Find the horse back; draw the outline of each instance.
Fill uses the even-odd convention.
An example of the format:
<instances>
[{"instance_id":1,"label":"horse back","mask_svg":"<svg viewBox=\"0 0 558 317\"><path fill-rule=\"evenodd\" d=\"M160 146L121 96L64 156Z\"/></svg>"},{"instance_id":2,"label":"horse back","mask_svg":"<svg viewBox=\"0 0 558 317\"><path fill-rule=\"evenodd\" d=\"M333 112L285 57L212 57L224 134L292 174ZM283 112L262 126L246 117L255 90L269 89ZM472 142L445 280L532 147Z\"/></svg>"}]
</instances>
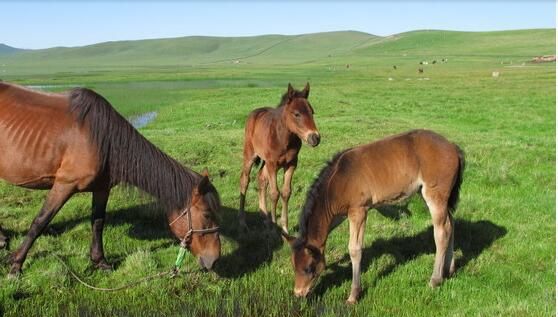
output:
<instances>
[{"instance_id":1,"label":"horse back","mask_svg":"<svg viewBox=\"0 0 558 317\"><path fill-rule=\"evenodd\" d=\"M415 130L351 149L340 157L336 167L339 180L335 181L337 192L347 196L346 203L365 205L371 207L377 205L390 204L398 202L407 198L416 192L422 186L437 186L446 190L448 196L459 169L459 149L443 137L431 131L425 130Z\"/></svg>"},{"instance_id":2,"label":"horse back","mask_svg":"<svg viewBox=\"0 0 558 317\"><path fill-rule=\"evenodd\" d=\"M62 177L71 181L80 174L91 174L86 169L94 165L95 156L83 127L77 125L75 120L69 110L69 97L64 94L54 94L38 92L15 85L0 82L0 147L2 151L0 155L0 177L14 184L30 188L50 188L56 179ZM67 172L69 165L72 172ZM80 165L84 167L75 170ZM81 171L76 174L72 171Z\"/></svg>"}]
</instances>

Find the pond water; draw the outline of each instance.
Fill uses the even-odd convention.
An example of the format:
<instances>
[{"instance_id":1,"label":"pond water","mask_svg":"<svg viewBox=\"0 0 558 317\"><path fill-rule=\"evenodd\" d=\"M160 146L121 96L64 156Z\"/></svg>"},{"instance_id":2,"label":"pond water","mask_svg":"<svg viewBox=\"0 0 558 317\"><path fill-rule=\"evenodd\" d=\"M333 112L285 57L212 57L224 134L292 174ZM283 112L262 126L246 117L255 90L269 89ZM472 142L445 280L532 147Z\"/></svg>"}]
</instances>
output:
<instances>
[{"instance_id":1,"label":"pond water","mask_svg":"<svg viewBox=\"0 0 558 317\"><path fill-rule=\"evenodd\" d=\"M151 122L157 117L157 112L153 111L154 112L149 112L134 116L129 117L128 120L136 129L142 128L146 126Z\"/></svg>"},{"instance_id":2,"label":"pond water","mask_svg":"<svg viewBox=\"0 0 558 317\"><path fill-rule=\"evenodd\" d=\"M84 85L74 84L46 84L44 85L26 85L26 87L31 89L38 90L44 90L61 89L72 88L81 87Z\"/></svg>"}]
</instances>

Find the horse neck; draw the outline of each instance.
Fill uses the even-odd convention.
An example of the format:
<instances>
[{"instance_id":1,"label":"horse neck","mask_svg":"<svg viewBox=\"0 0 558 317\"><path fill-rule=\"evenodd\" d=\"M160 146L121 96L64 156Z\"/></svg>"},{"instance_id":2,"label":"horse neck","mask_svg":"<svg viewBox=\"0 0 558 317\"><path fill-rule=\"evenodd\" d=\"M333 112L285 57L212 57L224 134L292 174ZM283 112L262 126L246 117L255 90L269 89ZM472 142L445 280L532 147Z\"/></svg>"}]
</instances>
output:
<instances>
[{"instance_id":1,"label":"horse neck","mask_svg":"<svg viewBox=\"0 0 558 317\"><path fill-rule=\"evenodd\" d=\"M292 137L297 135L289 131L286 121L285 114L286 116L285 110L285 106L280 106L282 107L277 108L277 116L275 126L277 138L286 143L284 144L288 144Z\"/></svg>"},{"instance_id":2,"label":"horse neck","mask_svg":"<svg viewBox=\"0 0 558 317\"><path fill-rule=\"evenodd\" d=\"M142 153L149 153L149 155L138 155L138 153L128 153L137 155L127 157L131 163L129 167L119 163L113 162L114 166L122 168L117 173L116 177L118 181L132 185L153 196L166 207L167 211L183 208L190 202L190 196L194 186L197 182L197 174L189 170L146 140L139 147Z\"/></svg>"},{"instance_id":3,"label":"horse neck","mask_svg":"<svg viewBox=\"0 0 558 317\"><path fill-rule=\"evenodd\" d=\"M330 230L331 225L333 220L336 215L333 211L334 209L330 208L330 203L323 200L316 203L311 214L307 224L306 237L305 236L306 243L315 247L319 249L323 253Z\"/></svg>"}]
</instances>

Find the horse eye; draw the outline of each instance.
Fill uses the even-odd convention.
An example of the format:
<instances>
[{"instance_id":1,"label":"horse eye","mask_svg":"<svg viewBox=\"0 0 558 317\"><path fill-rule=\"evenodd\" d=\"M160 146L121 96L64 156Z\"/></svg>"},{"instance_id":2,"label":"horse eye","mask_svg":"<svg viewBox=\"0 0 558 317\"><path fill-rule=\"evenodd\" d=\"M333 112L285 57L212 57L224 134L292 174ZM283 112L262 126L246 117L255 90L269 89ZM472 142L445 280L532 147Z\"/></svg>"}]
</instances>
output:
<instances>
[{"instance_id":1,"label":"horse eye","mask_svg":"<svg viewBox=\"0 0 558 317\"><path fill-rule=\"evenodd\" d=\"M314 268L311 266L307 267L304 270L305 274L312 275L314 272Z\"/></svg>"},{"instance_id":2,"label":"horse eye","mask_svg":"<svg viewBox=\"0 0 558 317\"><path fill-rule=\"evenodd\" d=\"M299 112L295 112L293 113L296 118L299 118L301 114Z\"/></svg>"}]
</instances>

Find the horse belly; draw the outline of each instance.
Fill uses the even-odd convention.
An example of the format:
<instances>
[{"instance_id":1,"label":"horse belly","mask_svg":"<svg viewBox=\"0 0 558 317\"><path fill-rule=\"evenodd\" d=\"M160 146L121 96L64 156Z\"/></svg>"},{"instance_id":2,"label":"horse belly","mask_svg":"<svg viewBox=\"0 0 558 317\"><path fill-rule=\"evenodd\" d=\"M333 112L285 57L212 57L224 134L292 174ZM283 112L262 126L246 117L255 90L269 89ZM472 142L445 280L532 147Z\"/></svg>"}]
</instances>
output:
<instances>
[{"instance_id":1,"label":"horse belly","mask_svg":"<svg viewBox=\"0 0 558 317\"><path fill-rule=\"evenodd\" d=\"M390 158L381 164L377 163L375 167L382 166L376 169L368 168L369 173L364 173L369 175L368 188L371 199L371 205L384 205L395 204L404 201L417 192L422 184L420 177L420 172L415 159L411 159L413 155L403 155L404 159Z\"/></svg>"},{"instance_id":2,"label":"horse belly","mask_svg":"<svg viewBox=\"0 0 558 317\"><path fill-rule=\"evenodd\" d=\"M389 205L398 203L403 202L416 193L417 193L420 187L420 184L418 180L406 182L400 186L388 186L380 190L378 188L370 189L372 200L370 207L381 205Z\"/></svg>"},{"instance_id":3,"label":"horse belly","mask_svg":"<svg viewBox=\"0 0 558 317\"><path fill-rule=\"evenodd\" d=\"M0 178L1 178L12 184L28 188L46 189L52 187L54 181L57 168L61 162L61 158L57 159L49 155L42 156L33 149L26 149L25 147L10 143L5 140L0 140L0 148L4 149L0 155Z\"/></svg>"}]
</instances>

